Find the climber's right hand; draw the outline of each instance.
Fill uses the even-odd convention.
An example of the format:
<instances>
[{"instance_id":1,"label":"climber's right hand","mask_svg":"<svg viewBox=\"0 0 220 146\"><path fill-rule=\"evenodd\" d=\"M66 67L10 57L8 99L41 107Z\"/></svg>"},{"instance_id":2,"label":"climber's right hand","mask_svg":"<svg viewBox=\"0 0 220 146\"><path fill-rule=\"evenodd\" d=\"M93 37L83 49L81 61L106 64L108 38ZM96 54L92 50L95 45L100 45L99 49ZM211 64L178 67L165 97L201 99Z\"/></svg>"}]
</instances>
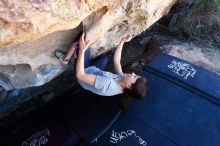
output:
<instances>
[{"instance_id":1,"label":"climber's right hand","mask_svg":"<svg viewBox=\"0 0 220 146\"><path fill-rule=\"evenodd\" d=\"M85 41L85 34L83 31L83 34L82 34L80 39L79 46L80 51L85 51L89 46L89 42L90 44L89 40L87 41Z\"/></svg>"}]
</instances>

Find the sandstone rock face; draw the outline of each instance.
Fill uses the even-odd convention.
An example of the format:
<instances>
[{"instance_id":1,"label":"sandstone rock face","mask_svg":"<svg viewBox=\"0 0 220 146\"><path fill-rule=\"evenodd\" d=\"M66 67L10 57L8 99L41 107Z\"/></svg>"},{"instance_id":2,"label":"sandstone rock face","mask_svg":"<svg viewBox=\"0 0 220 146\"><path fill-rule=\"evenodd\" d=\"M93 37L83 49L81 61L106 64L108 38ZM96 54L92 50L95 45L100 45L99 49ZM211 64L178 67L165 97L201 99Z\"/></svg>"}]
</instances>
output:
<instances>
[{"instance_id":1,"label":"sandstone rock face","mask_svg":"<svg viewBox=\"0 0 220 146\"><path fill-rule=\"evenodd\" d=\"M56 48L60 48L66 50L70 45L72 40L83 30L86 32L86 39L91 41L92 55L94 57L116 46L121 36L128 31L134 36L139 34L150 26L160 18L168 13L171 7L177 0L139 0L135 1L131 0L89 0L85 1L77 0L25 0L21 1L17 0L0 0L0 77L0 86L9 89L41 85L49 81L62 72L66 67L60 64L54 56L53 53Z\"/></svg>"}]
</instances>

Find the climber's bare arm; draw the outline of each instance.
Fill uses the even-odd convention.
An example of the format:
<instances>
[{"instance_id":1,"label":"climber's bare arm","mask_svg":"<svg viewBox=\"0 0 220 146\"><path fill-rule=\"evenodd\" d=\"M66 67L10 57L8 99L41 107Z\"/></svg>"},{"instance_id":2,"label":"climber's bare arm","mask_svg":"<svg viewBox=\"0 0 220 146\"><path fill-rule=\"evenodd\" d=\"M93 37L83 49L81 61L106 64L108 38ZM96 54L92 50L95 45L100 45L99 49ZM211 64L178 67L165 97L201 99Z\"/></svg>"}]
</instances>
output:
<instances>
[{"instance_id":1,"label":"climber's bare arm","mask_svg":"<svg viewBox=\"0 0 220 146\"><path fill-rule=\"evenodd\" d=\"M121 61L121 54L124 43L124 42L125 41L121 40L118 46L115 51L113 60L114 64L114 69L115 73L123 73L120 61Z\"/></svg>"},{"instance_id":2,"label":"climber's bare arm","mask_svg":"<svg viewBox=\"0 0 220 146\"><path fill-rule=\"evenodd\" d=\"M76 67L76 75L77 79L78 79L90 85L95 86L95 83L96 75L90 74L85 73L84 68L84 56L85 52L89 45L89 41L87 42L85 42L84 35L84 33L83 33L80 39L79 53L78 56Z\"/></svg>"},{"instance_id":3,"label":"climber's bare arm","mask_svg":"<svg viewBox=\"0 0 220 146\"><path fill-rule=\"evenodd\" d=\"M129 42L132 38L131 34L129 33L127 34L121 38L120 42L118 46L115 51L113 60L114 64L114 67L115 73L123 73L121 65L121 55L123 46L125 42Z\"/></svg>"}]
</instances>

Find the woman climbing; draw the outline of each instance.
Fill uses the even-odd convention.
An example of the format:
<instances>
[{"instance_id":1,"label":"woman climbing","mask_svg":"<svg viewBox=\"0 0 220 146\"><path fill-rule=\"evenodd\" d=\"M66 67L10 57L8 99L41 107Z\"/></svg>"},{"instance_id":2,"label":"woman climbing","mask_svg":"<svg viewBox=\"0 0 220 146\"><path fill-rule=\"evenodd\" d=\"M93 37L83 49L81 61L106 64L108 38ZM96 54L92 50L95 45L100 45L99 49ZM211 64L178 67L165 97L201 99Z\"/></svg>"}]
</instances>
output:
<instances>
[{"instance_id":1,"label":"woman climbing","mask_svg":"<svg viewBox=\"0 0 220 146\"><path fill-rule=\"evenodd\" d=\"M83 88L99 95L106 96L111 96L123 93L126 93L131 96L140 99L144 98L147 88L147 80L144 78L139 76L134 73L129 74L123 73L120 61L121 61L121 54L123 46L125 42L129 42L133 37L129 33L121 38L118 46L115 51L113 60L114 62L114 73L104 71L108 61L108 57L105 55L100 56L91 62L90 57L90 49L88 48L90 43L89 41L85 41L85 37L84 32L81 36L80 41L73 44L68 51L67 55L58 55L59 53L58 51L56 54L60 59L62 63L68 63L68 61L74 53L79 44L78 52L77 50L74 56L77 56L76 69L76 77L79 83Z\"/></svg>"}]
</instances>

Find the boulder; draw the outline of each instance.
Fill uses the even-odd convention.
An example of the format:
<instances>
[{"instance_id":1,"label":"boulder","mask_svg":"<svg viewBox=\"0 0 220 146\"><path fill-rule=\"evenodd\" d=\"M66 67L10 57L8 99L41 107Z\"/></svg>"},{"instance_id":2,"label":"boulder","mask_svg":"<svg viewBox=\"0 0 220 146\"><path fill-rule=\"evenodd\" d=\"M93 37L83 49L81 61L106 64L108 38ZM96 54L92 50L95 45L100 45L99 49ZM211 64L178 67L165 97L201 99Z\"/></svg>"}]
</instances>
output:
<instances>
[{"instance_id":1,"label":"boulder","mask_svg":"<svg viewBox=\"0 0 220 146\"><path fill-rule=\"evenodd\" d=\"M120 38L123 34L129 31L134 36L136 36L145 30L162 17L167 14L171 7L177 0L156 0L141 0L137 1L127 0L90 0L86 1L48 0L26 0L22 1L16 0L1 0L0 3L0 59L0 72L2 77L0 77L0 86L2 86L8 90L16 88L21 88L41 85L49 81L61 73L67 66L61 65L59 61L54 57L53 53L55 49L59 48L66 51L74 39L79 35L83 29L86 33L86 39L91 41L92 57L94 57L113 48L117 45Z\"/></svg>"}]
</instances>

